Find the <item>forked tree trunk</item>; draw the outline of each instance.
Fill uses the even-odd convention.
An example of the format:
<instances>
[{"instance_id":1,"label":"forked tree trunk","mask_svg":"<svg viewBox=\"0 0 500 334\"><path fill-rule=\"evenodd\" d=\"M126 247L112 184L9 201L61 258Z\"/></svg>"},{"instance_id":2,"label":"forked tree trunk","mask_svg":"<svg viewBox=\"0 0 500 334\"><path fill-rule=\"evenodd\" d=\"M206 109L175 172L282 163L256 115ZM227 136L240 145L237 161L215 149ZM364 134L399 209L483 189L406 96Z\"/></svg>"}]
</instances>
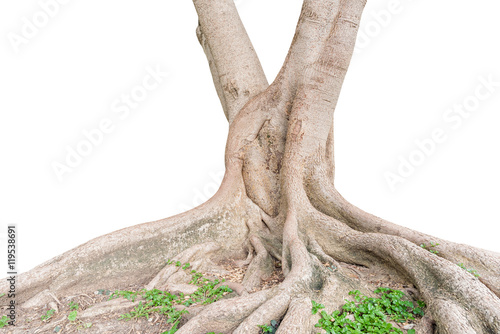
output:
<instances>
[{"instance_id":1,"label":"forked tree trunk","mask_svg":"<svg viewBox=\"0 0 500 334\"><path fill-rule=\"evenodd\" d=\"M315 320L311 314L311 299L324 303L331 309L338 308L348 290L363 289L363 283L347 275L340 262L380 269L413 283L428 306L428 312L439 333L500 333L500 254L442 240L390 223L366 213L346 201L334 188L333 131L333 114L350 61L365 0L305 0L291 48L276 79L269 86L232 0L193 0L199 16L198 37L208 59L215 86L230 126L226 150L226 173L220 189L206 204L178 216L121 230L93 240L46 263L19 277L19 300L27 307L43 304L56 295L119 287L134 283L160 288L168 278L168 269L162 270L167 257L189 262L201 269L213 266L217 260L231 258L249 263L243 283L243 288L249 291L271 273L273 260L281 261L285 279L278 287L214 303L182 327L177 333L258 333L257 324L269 323L273 319L284 319L277 333L312 333ZM418 245L431 242L439 242L439 254L433 254ZM457 262L476 269L482 275L478 280L458 266Z\"/></svg>"}]
</instances>

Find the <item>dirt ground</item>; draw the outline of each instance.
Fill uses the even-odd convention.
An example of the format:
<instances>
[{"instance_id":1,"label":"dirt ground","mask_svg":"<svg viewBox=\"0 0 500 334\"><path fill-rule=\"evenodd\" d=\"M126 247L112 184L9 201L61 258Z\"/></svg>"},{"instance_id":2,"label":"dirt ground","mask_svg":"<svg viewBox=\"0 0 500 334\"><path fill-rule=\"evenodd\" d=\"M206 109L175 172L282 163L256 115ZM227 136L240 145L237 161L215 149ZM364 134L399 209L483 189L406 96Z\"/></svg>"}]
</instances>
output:
<instances>
[{"instance_id":1,"label":"dirt ground","mask_svg":"<svg viewBox=\"0 0 500 334\"><path fill-rule=\"evenodd\" d=\"M116 333L131 334L160 334L170 329L172 324L167 323L165 316L155 313L151 314L149 318L132 319L128 321L119 319L120 315L130 312L140 301L132 302L123 298L109 299L114 290L106 289L96 291L67 297L60 299L56 299L44 307L25 310L18 310L17 317L17 326L0 329L0 333L15 334L35 334L50 333L67 334L71 333L106 334ZM341 265L347 274L353 278L365 281L369 290L373 291L378 287L386 287L403 291L413 299L418 300L418 292L413 285L407 284L400 279L385 273L377 272L364 267L341 263ZM224 274L205 274L204 277L223 279L230 282L241 283L245 273L246 267L240 268L231 260L220 264L228 272ZM279 262L276 262L274 272L271 277L261 283L260 287L251 291L250 293L265 289L269 289L283 281L284 277L281 270ZM180 326L201 311L205 306L195 304L186 309L190 312L183 316ZM67 320L71 310L69 306L71 302L79 304L78 315L75 321ZM400 324L392 323L395 327L400 328L404 333L408 329L413 328L416 323L406 323ZM51 309L57 310L50 318L45 320L40 319ZM141 290L143 286L131 286L122 290L137 291ZM226 299L237 295L234 292L225 296ZM5 314L6 307L2 307L1 314Z\"/></svg>"}]
</instances>

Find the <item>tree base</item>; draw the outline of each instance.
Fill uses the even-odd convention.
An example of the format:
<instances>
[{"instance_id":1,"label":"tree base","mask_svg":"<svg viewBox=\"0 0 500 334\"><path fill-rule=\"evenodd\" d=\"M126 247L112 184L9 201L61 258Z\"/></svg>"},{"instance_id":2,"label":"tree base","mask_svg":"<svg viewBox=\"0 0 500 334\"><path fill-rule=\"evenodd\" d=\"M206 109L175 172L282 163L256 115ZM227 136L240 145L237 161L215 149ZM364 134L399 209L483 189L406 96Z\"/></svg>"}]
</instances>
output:
<instances>
[{"instance_id":1,"label":"tree base","mask_svg":"<svg viewBox=\"0 0 500 334\"><path fill-rule=\"evenodd\" d=\"M208 202L193 210L171 218L121 230L90 241L18 277L17 304L26 309L45 306L64 296L84 294L101 289L121 289L133 285L164 289L181 289L185 278L176 268L164 265L167 259L189 262L199 271L225 273L219 265L223 261L234 260L247 267L242 281L231 283L238 296L221 300L201 309L178 330L177 334L233 333L240 334L259 333L259 326L280 319L279 333L315 333L316 318L311 313L312 300L324 304L329 311L340 308L350 290L359 290L366 295L371 294L369 276L363 276L364 269L388 275L424 300L427 305L427 316L418 330L422 333L431 332L449 334L500 333L500 254L446 241L393 224L364 212L345 200L334 188L333 115L353 51L365 0L305 0L293 42L282 69L269 87L232 0L194 0L199 17L198 36L207 55L216 87L230 125L225 157L226 173L220 189ZM280 262L284 280L270 289L259 290L262 282L272 277L276 262ZM0 285L0 292L8 290L5 279ZM2 296L0 302L7 306L7 296Z\"/></svg>"},{"instance_id":2,"label":"tree base","mask_svg":"<svg viewBox=\"0 0 500 334\"><path fill-rule=\"evenodd\" d=\"M212 263L207 267L206 262L197 262L196 259L190 268L205 268L204 276L214 279L225 280L224 284L236 291L225 297L224 302L227 314L222 317L199 320L189 324L192 319L206 312L210 314L207 306L197 305L187 308L188 314L184 315L179 325L180 329L177 333L207 333L213 331L217 333L232 333L238 328L240 333L260 333L260 325L277 321L281 333L314 333L320 330L314 327L319 317L311 314L311 299L327 305L329 313L349 298L348 293L338 295L338 298L331 298L322 290L300 293L301 297L291 297L284 313L282 306L281 311L268 313L259 312L258 309L266 303L270 305L279 304L280 298L274 298L282 292L280 286L285 279L279 260L273 263L273 272L257 286L246 292L243 281L248 271L248 265L243 261L226 260L216 264ZM138 300L133 302L122 298L108 300L113 291L122 289L100 289L83 294L55 298L47 305L20 310L17 329L12 333L53 333L55 328L60 328L66 333L80 333L83 328L86 333L126 333L130 331L144 333L162 333L170 329L173 325L166 323L166 317L153 312L150 317L127 321L118 319L120 315L129 312L139 304ZM420 298L418 291L413 285L402 278L379 270L340 262L338 268L327 269L332 276L334 271L343 272L345 280L349 280L352 289L358 289L369 295L378 287L387 287L404 292L415 301ZM224 321L233 326L220 326L226 318L230 319L236 314L229 311L233 308L227 304L237 303L238 299L249 298L256 293L265 294L265 301L239 321L229 320ZM175 286L184 281L182 275L177 275L183 271L174 265L167 265L160 274L165 280L165 288L172 293L179 293ZM417 333L433 333L433 324L427 318L423 319L418 318L410 323L393 323L394 327L399 328L405 333L408 328L418 329ZM70 321L67 317L70 311L69 302L77 303L79 307L77 321ZM57 313L47 322L40 319L49 309L56 309ZM123 290L138 291L144 288L157 288L150 283L146 286L130 286ZM188 324L192 329L182 328ZM93 324L86 329L87 324ZM169 279L166 272L170 272ZM223 327L230 327L223 331ZM245 327L240 328L243 322Z\"/></svg>"}]
</instances>

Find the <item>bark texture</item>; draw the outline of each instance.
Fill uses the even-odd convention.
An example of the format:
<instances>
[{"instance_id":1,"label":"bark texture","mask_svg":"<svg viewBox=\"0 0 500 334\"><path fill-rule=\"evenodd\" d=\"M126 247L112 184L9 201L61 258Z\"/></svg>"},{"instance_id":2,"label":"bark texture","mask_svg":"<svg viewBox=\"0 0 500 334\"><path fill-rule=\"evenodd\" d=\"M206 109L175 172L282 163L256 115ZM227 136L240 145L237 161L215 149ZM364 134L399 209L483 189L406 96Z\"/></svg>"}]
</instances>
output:
<instances>
[{"instance_id":1,"label":"bark texture","mask_svg":"<svg viewBox=\"0 0 500 334\"><path fill-rule=\"evenodd\" d=\"M208 59L215 86L230 126L225 159L226 173L221 187L214 197L199 207L178 216L125 229L97 238L18 277L19 300L25 308L42 305L63 294L90 291L108 286L114 288L135 283L151 288L160 288L172 283L173 271L164 265L165 259L172 258L193 263L195 267L215 270L217 260L233 258L249 265L241 287L235 286L240 296L214 303L189 320L177 333L259 333L259 325L281 318L278 333L315 333L314 323L318 320L311 315L311 299L324 303L330 311L339 307L350 289L365 290L364 282L354 278L339 263L345 263L383 270L414 284L428 306L427 316L419 329L420 333L500 333L500 254L443 240L396 225L364 212L348 202L336 191L334 181L333 136L333 115L353 51L365 0L305 0L290 50L276 79L269 85L232 0L193 0L199 19L197 34ZM272 270L272 261L281 261L285 281L271 289L250 293ZM432 242L439 242L439 254L433 254L418 245ZM458 262L477 270L481 276L477 279L459 267ZM8 288L4 280L0 285L0 291Z\"/></svg>"}]
</instances>

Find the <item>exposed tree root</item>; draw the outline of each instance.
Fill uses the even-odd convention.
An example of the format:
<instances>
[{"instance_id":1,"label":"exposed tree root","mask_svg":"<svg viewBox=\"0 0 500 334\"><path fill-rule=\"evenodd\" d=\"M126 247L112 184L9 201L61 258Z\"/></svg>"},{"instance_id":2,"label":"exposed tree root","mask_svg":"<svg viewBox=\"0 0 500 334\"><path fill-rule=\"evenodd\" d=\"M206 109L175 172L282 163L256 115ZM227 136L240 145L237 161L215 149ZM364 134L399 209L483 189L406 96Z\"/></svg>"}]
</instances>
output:
<instances>
[{"instance_id":1,"label":"exposed tree root","mask_svg":"<svg viewBox=\"0 0 500 334\"><path fill-rule=\"evenodd\" d=\"M305 0L293 42L282 69L273 83L268 87L257 57L239 18L233 0L194 0L200 19L197 34L208 57L215 85L230 125L225 157L226 173L221 187L215 196L198 208L174 217L121 230L93 240L49 261L18 277L18 303L26 308L48 304L57 307L60 296L107 288L118 289L131 284L180 292L194 288L186 285L191 278L176 266L166 265L166 259L190 263L195 270L219 274L225 271L216 263L229 259L248 267L241 282L227 282L238 293L207 306L196 306L185 319L177 334L231 333L244 334L259 333L259 326L279 319L278 334L314 333L319 316L311 313L312 300L324 304L328 312L340 309L350 290L359 290L366 295L371 295L367 278L361 273L364 269L383 272L405 282L409 293L423 298L427 305L426 315L416 327L418 333L462 334L471 333L500 333L500 254L443 240L393 224L364 212L345 200L334 188L333 135L333 114L350 61L365 0ZM274 271L274 261L280 261L285 280L272 288L254 292ZM438 253L434 254L419 245L439 242ZM110 303L95 308L96 312L106 312L121 305ZM480 273L479 279L459 267L458 262ZM5 280L0 283L0 293L9 289ZM5 295L0 300L4 306L8 299Z\"/></svg>"},{"instance_id":2,"label":"exposed tree root","mask_svg":"<svg viewBox=\"0 0 500 334\"><path fill-rule=\"evenodd\" d=\"M254 249L255 249L256 255L250 263L245 275L243 282L243 284L246 288L249 291L260 285L261 281L266 279L270 277L274 269L274 264L272 259L265 247L258 237L252 236L250 239L250 241Z\"/></svg>"},{"instance_id":3,"label":"exposed tree root","mask_svg":"<svg viewBox=\"0 0 500 334\"><path fill-rule=\"evenodd\" d=\"M319 232L316 236L318 243L324 248L326 253L350 263L358 263L366 266L381 265L406 277L417 287L438 327L440 333L463 333L455 329L461 328L464 333L472 332L483 333L496 333L500 331L500 300L496 295L477 279L453 263L439 257L401 237L376 233L363 233L355 231L335 219L316 213L313 218ZM444 311L448 308L453 312Z\"/></svg>"},{"instance_id":4,"label":"exposed tree root","mask_svg":"<svg viewBox=\"0 0 500 334\"><path fill-rule=\"evenodd\" d=\"M428 316L424 316L415 328L417 334L433 334L435 331L435 323L432 319L432 318Z\"/></svg>"},{"instance_id":5,"label":"exposed tree root","mask_svg":"<svg viewBox=\"0 0 500 334\"><path fill-rule=\"evenodd\" d=\"M201 313L190 320L180 329L178 333L190 333L194 334L211 332L222 333L253 333L257 334L261 331L258 325L267 324L274 320L283 319L279 329L281 333L311 333L314 324L312 320L311 305L311 298L324 302L332 308L332 303L337 307L342 304L349 291L355 289L366 290L363 283L355 281L345 275L341 271L329 269L325 266L313 255L309 253L303 244L298 247L291 246L290 258L293 265L284 282L273 288L249 294L244 293L243 296L221 301L207 307ZM258 259L256 263L261 263Z\"/></svg>"},{"instance_id":6,"label":"exposed tree root","mask_svg":"<svg viewBox=\"0 0 500 334\"><path fill-rule=\"evenodd\" d=\"M265 290L248 295L245 295L231 299L219 301L206 307L203 312L188 321L177 333L180 334L204 334L212 331L218 333L231 333L247 317L256 309L270 298L271 294L271 290Z\"/></svg>"},{"instance_id":7,"label":"exposed tree root","mask_svg":"<svg viewBox=\"0 0 500 334\"><path fill-rule=\"evenodd\" d=\"M202 308L179 329L178 333L203 334L208 332L223 333L259 333L258 325L267 324L272 320L281 320L278 333L313 333L317 317L311 314L311 299L325 304L330 312L342 306L349 291L358 289L369 296L370 292L359 277L353 279L343 268L339 261L367 266L380 266L393 273L401 275L415 284L419 293L428 305L428 315L417 327L419 333L432 333L435 321L439 333L496 333L500 331L500 300L479 281L459 267L398 236L355 231L342 222L306 207L298 213L289 215L284 226L292 231L288 236L291 240L284 245L290 250L284 252L283 259L287 258L288 273L284 282L274 288L249 294L244 289L240 290L241 296L223 300ZM182 262L201 263L208 259L209 251L216 252L220 246L213 243L192 246L172 258ZM165 287L172 283L182 282L181 278L175 276L178 267L168 265L149 283L148 288ZM261 255L265 254L264 259L272 258L264 249L267 244L254 235L250 241L256 252L249 266L262 267ZM309 234L307 245L301 241L302 230L306 226L316 232ZM106 311L106 305L94 309Z\"/></svg>"},{"instance_id":8,"label":"exposed tree root","mask_svg":"<svg viewBox=\"0 0 500 334\"><path fill-rule=\"evenodd\" d=\"M283 249L282 262L286 277L284 282L272 289L256 293L218 302L206 308L182 327L179 333L204 333L211 331L226 333L259 333L258 325L268 323L272 320L282 320L278 333L311 333L317 320L310 312L312 299L324 303L330 310L338 309L349 291L357 289L370 294L363 281L352 279L342 268L339 261L371 267L380 267L392 274L399 275L414 284L418 290L411 293L421 295L428 305L428 314L416 328L420 333L432 333L436 323L439 333L500 333L500 299L479 280L453 263L430 252L402 237L390 234L357 231L341 221L326 215L307 205L302 205L298 211L293 210L289 212L283 225ZM256 255L249 258L250 265L244 283L248 283L251 276L254 286L262 278L263 268L268 268L271 258L265 247L274 247L254 234L249 240ZM273 221L279 227L279 222Z\"/></svg>"},{"instance_id":9,"label":"exposed tree root","mask_svg":"<svg viewBox=\"0 0 500 334\"><path fill-rule=\"evenodd\" d=\"M206 272L220 271L221 269L217 268L215 264L212 263L210 256L221 248L221 246L213 242L206 243L198 244L187 249L178 255L173 257L172 261L178 261L182 263L189 263L194 270ZM144 287L149 290L154 289L169 290L167 287L172 284L187 283L191 280L191 277L184 272L180 267L172 265L167 265Z\"/></svg>"},{"instance_id":10,"label":"exposed tree root","mask_svg":"<svg viewBox=\"0 0 500 334\"><path fill-rule=\"evenodd\" d=\"M217 256L223 258L230 254L237 258L244 256L242 245L246 240L248 231L247 224L250 220L260 220L260 212L250 200L244 195L241 178L231 178L227 176L218 192L210 201L195 209L170 218L127 228L97 238L63 254L17 277L17 303L25 307L31 307L45 304L52 300L51 292L57 297L66 294L83 293L109 287L125 287L131 284L146 284L154 278L165 264L166 260L194 245L204 243L208 238L219 247ZM0 291L8 291L7 282L3 279L0 283ZM3 296L0 300L2 304L8 300Z\"/></svg>"},{"instance_id":11,"label":"exposed tree root","mask_svg":"<svg viewBox=\"0 0 500 334\"><path fill-rule=\"evenodd\" d=\"M277 291L275 296L269 299L259 307L242 322L233 333L236 334L257 334L261 331L258 325L265 324L269 324L272 320L276 319L280 319L285 313L288 307L290 301L290 297L286 292Z\"/></svg>"},{"instance_id":12,"label":"exposed tree root","mask_svg":"<svg viewBox=\"0 0 500 334\"><path fill-rule=\"evenodd\" d=\"M308 192L311 202L317 209L325 214L345 223L353 229L363 232L379 233L401 237L417 245L425 244L429 244L430 242L439 243L438 251L437 255L455 264L463 263L468 268L473 268L479 272L480 276L479 280L500 298L500 254L467 245L455 243L428 235L402 226L391 223L385 220L365 212L350 203L346 200L338 193L330 182L318 182L318 180L327 180L323 171L315 169L316 177L310 179L314 181L308 184Z\"/></svg>"},{"instance_id":13,"label":"exposed tree root","mask_svg":"<svg viewBox=\"0 0 500 334\"><path fill-rule=\"evenodd\" d=\"M311 312L311 299L308 297L295 297L290 303L286 315L282 321L276 334L302 334L311 333L313 328Z\"/></svg>"}]
</instances>

